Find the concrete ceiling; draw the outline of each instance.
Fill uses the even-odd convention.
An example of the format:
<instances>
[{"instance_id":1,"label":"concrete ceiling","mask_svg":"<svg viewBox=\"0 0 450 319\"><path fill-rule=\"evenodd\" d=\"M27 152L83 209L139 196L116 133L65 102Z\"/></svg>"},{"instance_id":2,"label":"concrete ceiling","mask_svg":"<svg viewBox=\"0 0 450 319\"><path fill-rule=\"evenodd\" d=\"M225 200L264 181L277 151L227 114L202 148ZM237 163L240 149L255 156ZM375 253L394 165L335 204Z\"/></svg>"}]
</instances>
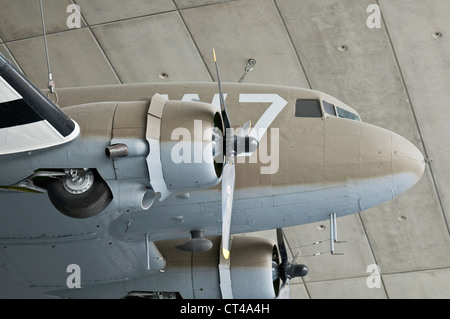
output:
<instances>
[{"instance_id":1,"label":"concrete ceiling","mask_svg":"<svg viewBox=\"0 0 450 319\"><path fill-rule=\"evenodd\" d=\"M214 80L212 47L219 53L223 81L238 82L250 57L257 60L256 68L247 75L245 82L286 85L310 88L326 92L354 107L365 121L394 131L407 138L422 150L429 162L425 175L415 187L393 201L355 215L338 219L339 238L348 242L337 245L337 250L346 255L314 254L327 251L330 243L310 244L329 238L327 222L285 229L293 253L300 252L300 262L309 265L310 273L305 279L295 279L292 283L293 298L450 298L450 238L449 234L450 194L450 145L448 141L450 114L446 109L450 96L450 19L450 2L446 0L205 0L43 0L51 66L53 77L58 87L145 82L189 82ZM0 51L14 62L34 83L44 89L47 85L47 68L38 0L2 0L0 12ZM81 6L81 28L69 29L66 22L71 13L66 11L71 3ZM380 28L369 28L366 23L373 11L366 12L370 4L379 5L382 14ZM368 265L377 264L381 271L380 288L368 288ZM166 79L159 78L162 73L169 75Z\"/></svg>"}]
</instances>

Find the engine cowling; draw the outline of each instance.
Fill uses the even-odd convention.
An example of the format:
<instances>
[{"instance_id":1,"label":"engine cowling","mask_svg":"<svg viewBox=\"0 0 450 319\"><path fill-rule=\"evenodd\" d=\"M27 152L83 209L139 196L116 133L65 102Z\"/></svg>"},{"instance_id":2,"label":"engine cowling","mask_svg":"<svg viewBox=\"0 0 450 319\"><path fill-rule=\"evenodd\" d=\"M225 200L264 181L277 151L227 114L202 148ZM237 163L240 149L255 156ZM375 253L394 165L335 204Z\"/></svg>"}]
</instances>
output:
<instances>
[{"instance_id":1,"label":"engine cowling","mask_svg":"<svg viewBox=\"0 0 450 319\"><path fill-rule=\"evenodd\" d=\"M231 285L232 297L236 299L275 299L278 292L279 284L278 280L273 281L273 262L278 260L278 256L277 249L274 242L266 238L246 236L235 236L233 240L233 252L230 263ZM224 298L224 291L222 287L222 298Z\"/></svg>"},{"instance_id":2,"label":"engine cowling","mask_svg":"<svg viewBox=\"0 0 450 319\"><path fill-rule=\"evenodd\" d=\"M155 243L167 263L164 271L139 281L142 296L157 295L162 291L171 293L182 298L211 299L275 299L278 295L281 281L273 276L274 266L280 263L277 245L273 240L266 238L249 236L235 235L232 240L232 246L233 252L228 260L224 260L221 253L221 237L207 237L215 245L209 251L202 253L190 253L182 252L176 248L182 241L178 240ZM133 283L129 284L128 291L123 295L136 296L130 292L137 292Z\"/></svg>"},{"instance_id":3,"label":"engine cowling","mask_svg":"<svg viewBox=\"0 0 450 319\"><path fill-rule=\"evenodd\" d=\"M182 192L213 187L219 183L223 164L217 154L221 152L222 146L217 137L222 132L222 120L218 108L211 104L189 101L176 101L166 100L162 111L160 135L160 155L163 178L168 190L172 192Z\"/></svg>"}]
</instances>

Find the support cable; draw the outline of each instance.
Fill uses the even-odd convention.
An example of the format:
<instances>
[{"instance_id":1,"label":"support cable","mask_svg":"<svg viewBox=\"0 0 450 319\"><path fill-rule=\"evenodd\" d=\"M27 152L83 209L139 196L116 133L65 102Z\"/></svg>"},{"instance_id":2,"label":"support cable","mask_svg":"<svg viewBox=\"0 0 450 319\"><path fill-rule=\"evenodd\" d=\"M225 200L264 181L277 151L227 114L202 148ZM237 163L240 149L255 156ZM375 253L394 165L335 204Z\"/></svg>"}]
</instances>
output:
<instances>
[{"instance_id":1,"label":"support cable","mask_svg":"<svg viewBox=\"0 0 450 319\"><path fill-rule=\"evenodd\" d=\"M58 102L58 98L57 94L55 90L56 86L55 82L53 81L50 63L48 48L47 36L45 24L44 12L43 7L42 0L39 0L40 2L41 19L44 39L46 57L48 76L48 87L49 91L47 95L48 98L50 94L51 95L55 95L55 99L54 103L57 104Z\"/></svg>"}]
</instances>

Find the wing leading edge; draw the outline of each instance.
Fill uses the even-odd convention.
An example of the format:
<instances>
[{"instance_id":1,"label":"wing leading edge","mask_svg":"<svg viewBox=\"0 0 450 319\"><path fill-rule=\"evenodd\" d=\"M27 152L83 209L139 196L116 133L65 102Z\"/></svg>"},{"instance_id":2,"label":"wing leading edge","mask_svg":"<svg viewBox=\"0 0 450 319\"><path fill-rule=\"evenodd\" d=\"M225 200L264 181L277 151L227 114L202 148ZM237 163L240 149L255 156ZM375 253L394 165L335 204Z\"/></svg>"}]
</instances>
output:
<instances>
[{"instance_id":1,"label":"wing leading edge","mask_svg":"<svg viewBox=\"0 0 450 319\"><path fill-rule=\"evenodd\" d=\"M36 150L63 144L73 140L79 135L80 131L78 124L68 117L3 56L0 53L0 155L10 154Z\"/></svg>"}]
</instances>

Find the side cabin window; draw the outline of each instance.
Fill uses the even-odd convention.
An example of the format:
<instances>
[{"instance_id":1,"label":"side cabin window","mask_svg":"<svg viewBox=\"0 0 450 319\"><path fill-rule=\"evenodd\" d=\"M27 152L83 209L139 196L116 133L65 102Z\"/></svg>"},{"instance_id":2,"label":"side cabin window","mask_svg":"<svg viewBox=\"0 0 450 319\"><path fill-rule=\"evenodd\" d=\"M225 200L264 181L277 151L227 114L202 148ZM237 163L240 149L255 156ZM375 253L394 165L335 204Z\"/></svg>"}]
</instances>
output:
<instances>
[{"instance_id":1,"label":"side cabin window","mask_svg":"<svg viewBox=\"0 0 450 319\"><path fill-rule=\"evenodd\" d=\"M336 106L339 117L353 120L360 121L361 121L359 117L355 114L342 108Z\"/></svg>"},{"instance_id":2,"label":"side cabin window","mask_svg":"<svg viewBox=\"0 0 450 319\"><path fill-rule=\"evenodd\" d=\"M325 101L322 101L324 109L324 111L328 114L332 115L333 116L337 116L336 112L335 107L334 105L329 103Z\"/></svg>"},{"instance_id":3,"label":"side cabin window","mask_svg":"<svg viewBox=\"0 0 450 319\"><path fill-rule=\"evenodd\" d=\"M338 117L352 120L361 121L361 120L358 115L350 111L344 109L338 106L336 106L323 100L322 101L322 102L325 113L329 114L333 116L338 116Z\"/></svg>"},{"instance_id":4,"label":"side cabin window","mask_svg":"<svg viewBox=\"0 0 450 319\"><path fill-rule=\"evenodd\" d=\"M318 99L299 99L296 101L295 108L295 116L298 117L318 118L322 118L322 113L321 109L320 102Z\"/></svg>"}]
</instances>

